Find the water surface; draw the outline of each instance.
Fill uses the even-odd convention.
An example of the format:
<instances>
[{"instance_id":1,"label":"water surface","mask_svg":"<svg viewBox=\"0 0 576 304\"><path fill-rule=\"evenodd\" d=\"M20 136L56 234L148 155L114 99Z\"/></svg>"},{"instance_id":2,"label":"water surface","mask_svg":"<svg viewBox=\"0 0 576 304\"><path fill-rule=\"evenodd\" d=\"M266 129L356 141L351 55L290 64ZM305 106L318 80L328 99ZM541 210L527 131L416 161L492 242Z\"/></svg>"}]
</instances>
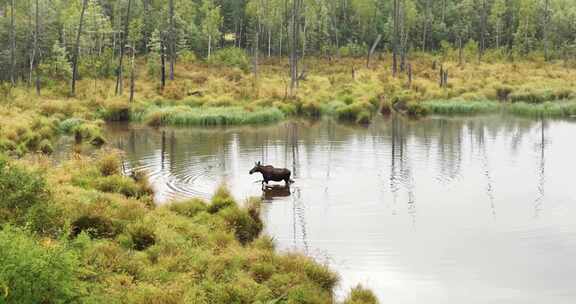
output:
<instances>
[{"instance_id":1,"label":"water surface","mask_svg":"<svg viewBox=\"0 0 576 304\"><path fill-rule=\"evenodd\" d=\"M568 121L549 121L491 116L468 118L432 118L416 121L394 118L378 120L368 127L348 126L329 121L293 121L266 127L158 129L134 126L113 126L107 131L112 144L126 151L126 167L148 170L155 188L157 203L196 196L209 197L220 183L226 182L238 199L263 195L259 182L260 176L247 174L256 161L292 169L296 182L287 193L268 193L263 213L267 233L274 237L280 249L301 251L331 265L342 276L341 293L359 282L373 289L384 303L576 303L576 226L575 147L576 123Z\"/></svg>"}]
</instances>

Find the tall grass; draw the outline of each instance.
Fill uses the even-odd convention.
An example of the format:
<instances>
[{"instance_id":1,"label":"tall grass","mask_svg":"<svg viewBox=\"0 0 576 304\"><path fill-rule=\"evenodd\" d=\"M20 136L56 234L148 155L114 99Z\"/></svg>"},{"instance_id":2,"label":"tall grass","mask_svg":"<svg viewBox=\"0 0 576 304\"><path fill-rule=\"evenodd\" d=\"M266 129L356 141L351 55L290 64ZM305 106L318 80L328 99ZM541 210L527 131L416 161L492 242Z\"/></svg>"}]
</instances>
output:
<instances>
[{"instance_id":1,"label":"tall grass","mask_svg":"<svg viewBox=\"0 0 576 304\"><path fill-rule=\"evenodd\" d=\"M461 101L457 100L441 101L435 101L423 102L424 107L432 114L451 115L455 114L460 115L485 114L490 113L505 113L522 116L527 116L538 117L542 116L551 117L570 117L576 115L576 100L570 101L565 101L547 102L536 104L524 102L510 103L501 103L493 101Z\"/></svg>"},{"instance_id":2,"label":"tall grass","mask_svg":"<svg viewBox=\"0 0 576 304\"><path fill-rule=\"evenodd\" d=\"M201 126L238 125L249 124L257 124L277 122L283 120L285 117L282 111L274 107L266 108L258 108L251 111L241 107L209 107L193 108L185 106L172 107L152 108L141 114L133 115L133 119L137 121L142 121L150 125Z\"/></svg>"},{"instance_id":3,"label":"tall grass","mask_svg":"<svg viewBox=\"0 0 576 304\"><path fill-rule=\"evenodd\" d=\"M576 116L576 101L566 101L564 102L547 102L537 105L525 103L515 103L507 106L507 112L517 115L525 116L538 117L542 116L551 117L567 117Z\"/></svg>"},{"instance_id":4,"label":"tall grass","mask_svg":"<svg viewBox=\"0 0 576 304\"><path fill-rule=\"evenodd\" d=\"M433 101L424 102L423 105L428 111L429 113L434 114L450 115L453 114L461 114L468 115L473 114L492 113L500 111L502 108L500 104L496 102L490 101L466 101L456 100L444 101L437 100Z\"/></svg>"}]
</instances>

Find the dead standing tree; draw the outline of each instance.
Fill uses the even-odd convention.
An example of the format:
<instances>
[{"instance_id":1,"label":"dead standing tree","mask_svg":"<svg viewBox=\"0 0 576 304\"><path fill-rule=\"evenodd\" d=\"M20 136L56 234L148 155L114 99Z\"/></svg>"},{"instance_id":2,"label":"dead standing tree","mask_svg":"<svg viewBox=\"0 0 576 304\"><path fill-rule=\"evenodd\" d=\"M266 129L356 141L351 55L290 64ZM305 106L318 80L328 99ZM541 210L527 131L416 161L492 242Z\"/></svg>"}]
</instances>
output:
<instances>
[{"instance_id":1,"label":"dead standing tree","mask_svg":"<svg viewBox=\"0 0 576 304\"><path fill-rule=\"evenodd\" d=\"M371 60L374 53L376 49L382 38L382 36L383 35L379 34L373 44L368 53L367 58L367 62L366 67L369 68L370 68Z\"/></svg>"},{"instance_id":2,"label":"dead standing tree","mask_svg":"<svg viewBox=\"0 0 576 304\"><path fill-rule=\"evenodd\" d=\"M291 23L291 31L290 64L290 73L291 77L290 90L290 95L293 97L298 86L298 59L299 40L300 32L301 12L303 1L301 0L292 0Z\"/></svg>"},{"instance_id":3,"label":"dead standing tree","mask_svg":"<svg viewBox=\"0 0 576 304\"><path fill-rule=\"evenodd\" d=\"M15 59L16 42L15 18L14 12L15 8L14 9L15 4L14 0L11 0L11 15L10 24L11 22L10 31L10 36L11 46L10 57L11 55L10 62L10 78L12 86L16 86L16 75L15 77L16 69L16 57Z\"/></svg>"},{"instance_id":4,"label":"dead standing tree","mask_svg":"<svg viewBox=\"0 0 576 304\"><path fill-rule=\"evenodd\" d=\"M125 53L126 44L128 39L128 32L129 28L130 16L131 4L132 0L128 0L126 16L124 23L124 30L122 36L120 48L120 52L119 63L117 70L117 76L116 87L115 91L116 95L121 95L123 90L123 61Z\"/></svg>"},{"instance_id":5,"label":"dead standing tree","mask_svg":"<svg viewBox=\"0 0 576 304\"><path fill-rule=\"evenodd\" d=\"M392 66L393 76L396 77L398 72L398 63L399 43L399 14L400 16L399 9L399 0L393 0L393 61Z\"/></svg>"},{"instance_id":6,"label":"dead standing tree","mask_svg":"<svg viewBox=\"0 0 576 304\"><path fill-rule=\"evenodd\" d=\"M87 5L87 0L83 0L82 9L81 11L79 23L78 30L76 38L76 43L74 48L73 65L72 81L71 88L71 95L74 96L75 94L76 83L78 71L78 61L80 45L80 39L82 31L84 17Z\"/></svg>"},{"instance_id":7,"label":"dead standing tree","mask_svg":"<svg viewBox=\"0 0 576 304\"><path fill-rule=\"evenodd\" d=\"M170 80L174 80L174 73L176 58L176 35L175 31L174 10L174 0L170 0L169 3L169 18L170 22L169 39L170 73L169 78Z\"/></svg>"}]
</instances>

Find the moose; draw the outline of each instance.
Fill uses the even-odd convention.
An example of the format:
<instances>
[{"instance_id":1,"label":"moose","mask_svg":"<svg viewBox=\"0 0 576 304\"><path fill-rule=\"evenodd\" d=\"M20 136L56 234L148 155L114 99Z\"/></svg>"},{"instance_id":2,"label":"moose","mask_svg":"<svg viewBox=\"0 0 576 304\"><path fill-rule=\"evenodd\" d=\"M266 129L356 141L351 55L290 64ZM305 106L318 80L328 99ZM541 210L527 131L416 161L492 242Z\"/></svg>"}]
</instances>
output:
<instances>
[{"instance_id":1,"label":"moose","mask_svg":"<svg viewBox=\"0 0 576 304\"><path fill-rule=\"evenodd\" d=\"M269 181L277 181L275 182L285 181L287 188L293 182L291 179L291 171L287 169L275 168L272 166L265 166L260 163L262 162L256 162L254 168L250 170L249 174L251 175L255 173L261 173L263 177L262 186L267 185Z\"/></svg>"}]
</instances>

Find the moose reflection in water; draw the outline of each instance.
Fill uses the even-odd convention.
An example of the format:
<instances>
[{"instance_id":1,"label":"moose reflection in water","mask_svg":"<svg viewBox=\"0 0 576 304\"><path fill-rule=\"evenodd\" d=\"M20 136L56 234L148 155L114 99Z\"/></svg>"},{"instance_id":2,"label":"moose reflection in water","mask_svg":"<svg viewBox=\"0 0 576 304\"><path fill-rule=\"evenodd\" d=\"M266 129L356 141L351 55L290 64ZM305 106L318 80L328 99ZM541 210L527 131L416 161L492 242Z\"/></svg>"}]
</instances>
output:
<instances>
[{"instance_id":1,"label":"moose reflection in water","mask_svg":"<svg viewBox=\"0 0 576 304\"><path fill-rule=\"evenodd\" d=\"M275 199L276 198L288 197L292 195L292 191L289 185L288 186L284 185L272 185L261 188L263 192L263 196L262 198L266 201L271 201Z\"/></svg>"},{"instance_id":2,"label":"moose reflection in water","mask_svg":"<svg viewBox=\"0 0 576 304\"><path fill-rule=\"evenodd\" d=\"M291 171L287 169L283 168L275 168L269 165L265 166L262 165L261 162L257 162L254 168L249 171L250 175L257 173L261 173L263 177L262 184L263 190L266 184L266 187L270 181L280 182L283 181L285 182L285 188L289 188L290 184L294 181L291 180Z\"/></svg>"}]
</instances>

